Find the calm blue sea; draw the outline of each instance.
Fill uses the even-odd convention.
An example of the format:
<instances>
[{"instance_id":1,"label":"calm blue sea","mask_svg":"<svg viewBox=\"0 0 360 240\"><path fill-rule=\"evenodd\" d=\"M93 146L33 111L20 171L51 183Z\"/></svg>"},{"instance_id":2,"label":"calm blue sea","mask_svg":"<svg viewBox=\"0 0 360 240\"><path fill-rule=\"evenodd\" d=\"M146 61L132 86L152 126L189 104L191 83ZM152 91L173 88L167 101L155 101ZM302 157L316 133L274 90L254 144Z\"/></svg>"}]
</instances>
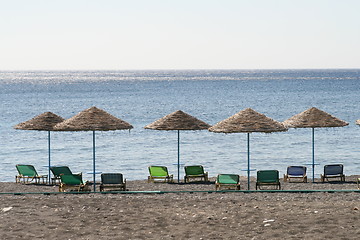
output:
<instances>
[{"instance_id":1,"label":"calm blue sea","mask_svg":"<svg viewBox=\"0 0 360 240\"><path fill-rule=\"evenodd\" d=\"M96 165L99 172L122 172L128 180L148 178L147 166L153 164L166 165L176 177L177 147L177 131L166 131L144 130L144 126L176 110L182 110L212 125L248 107L279 121L283 121L292 116L314 106L350 123L348 127L315 129L315 155L318 165L315 170L316 176L322 173L323 165L334 163L344 163L346 175L360 174L360 127L354 124L360 117L360 70L351 70L203 70L181 71L38 71L0 72L0 100L1 104L0 121L0 181L13 181L16 174L15 164L34 164L40 174L46 174L48 157L47 140L47 132L16 130L12 127L48 110L63 117L68 118L92 106L96 106L132 124L134 129L129 131L96 132ZM182 131L181 136L181 162L185 164L203 164L211 176L215 176L219 173L235 173L246 176L246 172L242 170L247 168L247 135L242 133L232 134L222 134L205 131ZM312 158L311 129L291 129L287 132L269 134L251 133L251 169L278 169L282 175L288 165L301 165L310 163ZM92 175L86 173L92 171L92 132L53 132L51 136L52 144L52 165L68 165L75 172L83 172L86 179L91 180Z\"/></svg>"}]
</instances>

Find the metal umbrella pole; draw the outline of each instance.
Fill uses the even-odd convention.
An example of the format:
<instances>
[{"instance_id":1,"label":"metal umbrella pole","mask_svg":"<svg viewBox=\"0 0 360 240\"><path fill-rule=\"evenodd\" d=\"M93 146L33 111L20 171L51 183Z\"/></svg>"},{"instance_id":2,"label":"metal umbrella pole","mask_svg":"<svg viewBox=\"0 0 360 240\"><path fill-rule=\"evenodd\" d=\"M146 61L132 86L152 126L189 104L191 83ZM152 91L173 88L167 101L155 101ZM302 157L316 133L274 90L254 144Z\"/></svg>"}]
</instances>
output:
<instances>
[{"instance_id":1,"label":"metal umbrella pole","mask_svg":"<svg viewBox=\"0 0 360 240\"><path fill-rule=\"evenodd\" d=\"M48 182L49 186L50 184L51 175L50 177L51 172L50 170L51 164L51 144L50 135L50 131L48 131Z\"/></svg>"},{"instance_id":2,"label":"metal umbrella pole","mask_svg":"<svg viewBox=\"0 0 360 240\"><path fill-rule=\"evenodd\" d=\"M315 172L314 170L315 166L315 140L314 133L315 128L312 128L312 181L314 184L315 180L315 176L314 178Z\"/></svg>"},{"instance_id":3,"label":"metal umbrella pole","mask_svg":"<svg viewBox=\"0 0 360 240\"><path fill-rule=\"evenodd\" d=\"M178 178L178 183L180 183L180 130L178 130L178 162L177 166Z\"/></svg>"},{"instance_id":4,"label":"metal umbrella pole","mask_svg":"<svg viewBox=\"0 0 360 240\"><path fill-rule=\"evenodd\" d=\"M95 131L93 131L93 190L95 193L96 189L96 182L95 179L96 181L95 169L96 171L95 160Z\"/></svg>"},{"instance_id":5,"label":"metal umbrella pole","mask_svg":"<svg viewBox=\"0 0 360 240\"><path fill-rule=\"evenodd\" d=\"M248 168L247 173L248 177L247 175L248 179L248 190L250 190L250 133L247 133L247 139L248 145L247 143L248 151Z\"/></svg>"}]
</instances>

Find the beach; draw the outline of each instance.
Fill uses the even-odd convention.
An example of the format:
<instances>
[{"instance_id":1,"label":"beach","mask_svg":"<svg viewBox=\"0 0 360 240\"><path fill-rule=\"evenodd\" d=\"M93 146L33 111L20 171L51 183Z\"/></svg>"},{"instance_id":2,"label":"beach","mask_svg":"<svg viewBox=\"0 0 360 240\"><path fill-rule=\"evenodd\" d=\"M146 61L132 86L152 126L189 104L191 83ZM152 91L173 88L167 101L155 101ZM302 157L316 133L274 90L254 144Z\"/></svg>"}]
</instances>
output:
<instances>
[{"instance_id":1,"label":"beach","mask_svg":"<svg viewBox=\"0 0 360 240\"><path fill-rule=\"evenodd\" d=\"M210 183L195 182L188 184L149 183L145 180L127 181L128 194L104 194L98 193L76 194L55 194L58 190L57 186L28 185L5 182L0 183L1 195L0 210L2 221L0 232L2 239L23 239L28 238L49 239L61 237L63 239L248 239L277 239L281 238L296 239L357 239L360 232L359 224L360 212L359 194L355 180L359 176L348 176L345 183L334 182L321 184L318 178L315 183L281 182L282 189L294 191L276 192L214 192L213 178ZM246 189L246 178L241 177L241 191ZM299 192L295 190L329 190L318 192ZM131 193L134 191L159 191L150 193ZM13 194L20 192L31 192L34 194ZM346 190L350 192L335 192L331 190ZM254 177L250 189L254 189Z\"/></svg>"}]
</instances>

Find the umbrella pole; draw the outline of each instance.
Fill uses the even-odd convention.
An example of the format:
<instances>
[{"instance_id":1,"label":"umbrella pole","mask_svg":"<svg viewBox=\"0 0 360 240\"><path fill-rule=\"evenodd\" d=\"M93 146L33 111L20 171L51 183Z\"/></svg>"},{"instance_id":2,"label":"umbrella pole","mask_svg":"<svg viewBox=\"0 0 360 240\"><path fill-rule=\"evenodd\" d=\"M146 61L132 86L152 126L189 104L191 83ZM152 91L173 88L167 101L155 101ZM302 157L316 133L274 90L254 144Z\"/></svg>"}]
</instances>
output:
<instances>
[{"instance_id":1,"label":"umbrella pole","mask_svg":"<svg viewBox=\"0 0 360 240\"><path fill-rule=\"evenodd\" d=\"M94 192L96 191L96 187L95 176L95 167L96 169L95 164L95 131L93 131L93 188Z\"/></svg>"},{"instance_id":2,"label":"umbrella pole","mask_svg":"<svg viewBox=\"0 0 360 240\"><path fill-rule=\"evenodd\" d=\"M51 176L50 177L51 172L50 174L51 158L51 150L49 149L51 149L50 145L51 147L50 135L50 131L48 131L48 183L50 186L50 182Z\"/></svg>"},{"instance_id":3,"label":"umbrella pole","mask_svg":"<svg viewBox=\"0 0 360 240\"><path fill-rule=\"evenodd\" d=\"M178 130L178 163L177 165L178 169L177 168L178 172L178 183L180 183L180 130Z\"/></svg>"},{"instance_id":4,"label":"umbrella pole","mask_svg":"<svg viewBox=\"0 0 360 240\"><path fill-rule=\"evenodd\" d=\"M250 190L250 133L247 133L247 141L248 145L247 143L248 153L248 166L247 173L248 177L247 175L248 179L248 190Z\"/></svg>"},{"instance_id":5,"label":"umbrella pole","mask_svg":"<svg viewBox=\"0 0 360 240\"><path fill-rule=\"evenodd\" d=\"M314 141L315 143L314 139L315 141L314 132L315 128L312 128L312 176L313 174L312 178L313 177L312 181L314 184L315 180L315 170L314 172L315 164L315 148Z\"/></svg>"}]
</instances>

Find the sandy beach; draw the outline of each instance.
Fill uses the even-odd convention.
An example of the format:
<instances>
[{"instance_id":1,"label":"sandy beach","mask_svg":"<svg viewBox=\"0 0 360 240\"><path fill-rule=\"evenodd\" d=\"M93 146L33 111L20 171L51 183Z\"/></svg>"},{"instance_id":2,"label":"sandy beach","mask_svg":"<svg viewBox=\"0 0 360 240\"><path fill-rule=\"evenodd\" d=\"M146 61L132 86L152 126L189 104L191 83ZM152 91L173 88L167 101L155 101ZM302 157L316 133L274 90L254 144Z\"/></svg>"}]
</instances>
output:
<instances>
[{"instance_id":1,"label":"sandy beach","mask_svg":"<svg viewBox=\"0 0 360 240\"><path fill-rule=\"evenodd\" d=\"M51 239L60 237L64 239L247 239L277 239L281 238L294 239L357 239L360 232L360 211L359 192L315 192L311 193L275 192L229 192L225 193L213 192L214 186L213 182L207 183L173 184L161 183L148 183L144 181L128 181L127 188L132 191L210 191L208 192L174 193L101 194L97 193L81 194L48 194L45 192L58 192L57 186L26 185L7 182L0 183L1 195L0 212L2 221L0 232L2 239ZM316 189L339 189L358 190L355 180L357 176L349 176L344 183L335 182L329 183L281 183L284 190ZM20 192L32 192L37 194L10 194ZM245 177L242 181L242 189L246 189Z\"/></svg>"}]
</instances>

